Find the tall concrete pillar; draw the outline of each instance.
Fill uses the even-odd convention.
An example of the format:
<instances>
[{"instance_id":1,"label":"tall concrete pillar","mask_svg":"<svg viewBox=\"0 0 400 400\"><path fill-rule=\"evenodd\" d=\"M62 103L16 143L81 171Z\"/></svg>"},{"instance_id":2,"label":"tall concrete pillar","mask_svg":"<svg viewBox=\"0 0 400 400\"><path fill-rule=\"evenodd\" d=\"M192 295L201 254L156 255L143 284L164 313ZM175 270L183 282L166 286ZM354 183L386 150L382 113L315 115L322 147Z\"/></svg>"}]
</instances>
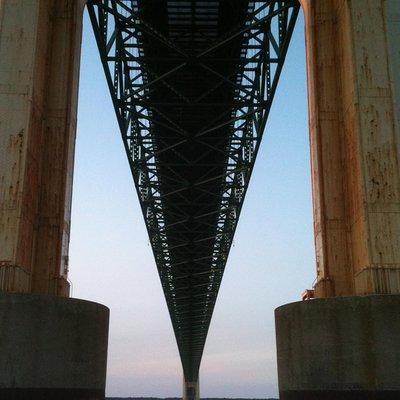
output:
<instances>
[{"instance_id":1,"label":"tall concrete pillar","mask_svg":"<svg viewBox=\"0 0 400 400\"><path fill-rule=\"evenodd\" d=\"M108 330L108 308L97 304L69 298L68 269L68 252L75 136L82 21L84 0L0 0L0 399L34 400L104 400Z\"/></svg>"},{"instance_id":2,"label":"tall concrete pillar","mask_svg":"<svg viewBox=\"0 0 400 400\"><path fill-rule=\"evenodd\" d=\"M68 296L69 286L67 279L72 180L76 122L83 0L0 0L0 289L12 292L36 292Z\"/></svg>"},{"instance_id":3,"label":"tall concrete pillar","mask_svg":"<svg viewBox=\"0 0 400 400\"><path fill-rule=\"evenodd\" d=\"M315 238L317 261L316 297L326 297L340 295L384 293L400 293L400 78L399 74L400 52L399 29L400 9L398 0L303 0L306 24L307 59L309 90L309 104Z\"/></svg>"},{"instance_id":4,"label":"tall concrete pillar","mask_svg":"<svg viewBox=\"0 0 400 400\"><path fill-rule=\"evenodd\" d=\"M400 4L398 0L301 0L305 14L309 103L310 139L311 152L317 277L315 294L318 299L286 305L276 310L276 323L280 400L315 399L400 399L400 340L400 193Z\"/></svg>"}]
</instances>

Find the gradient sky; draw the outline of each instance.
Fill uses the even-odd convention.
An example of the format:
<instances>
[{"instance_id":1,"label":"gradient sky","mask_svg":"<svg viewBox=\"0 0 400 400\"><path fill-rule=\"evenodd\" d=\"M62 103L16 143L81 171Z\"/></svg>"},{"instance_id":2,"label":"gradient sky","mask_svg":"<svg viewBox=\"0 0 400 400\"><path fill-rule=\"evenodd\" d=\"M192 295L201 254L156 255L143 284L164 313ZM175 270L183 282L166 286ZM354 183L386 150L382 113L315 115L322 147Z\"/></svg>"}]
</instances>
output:
<instances>
[{"instance_id":1,"label":"gradient sky","mask_svg":"<svg viewBox=\"0 0 400 400\"><path fill-rule=\"evenodd\" d=\"M301 15L296 28L242 212L209 332L200 373L201 397L272 397L277 395L276 351L273 312L277 306L299 300L302 291L313 286L315 264L313 243L306 91L306 82L303 19ZM99 302L108 306L111 311L107 390L108 396L182 396L182 370L172 328L122 143L89 20L85 13L81 70L70 255L70 278L74 284L72 296Z\"/></svg>"}]
</instances>

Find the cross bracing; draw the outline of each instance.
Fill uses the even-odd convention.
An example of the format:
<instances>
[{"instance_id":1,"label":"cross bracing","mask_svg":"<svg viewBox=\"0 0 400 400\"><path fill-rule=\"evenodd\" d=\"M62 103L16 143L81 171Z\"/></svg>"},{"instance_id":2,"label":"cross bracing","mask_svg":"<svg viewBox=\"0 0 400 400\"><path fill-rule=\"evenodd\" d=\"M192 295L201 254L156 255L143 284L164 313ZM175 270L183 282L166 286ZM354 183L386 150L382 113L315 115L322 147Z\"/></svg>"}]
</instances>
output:
<instances>
[{"instance_id":1,"label":"cross bracing","mask_svg":"<svg viewBox=\"0 0 400 400\"><path fill-rule=\"evenodd\" d=\"M299 10L298 0L264 1L234 0L89 0L88 8L126 151L130 165L176 337L186 380L196 381L210 321L245 195Z\"/></svg>"}]
</instances>

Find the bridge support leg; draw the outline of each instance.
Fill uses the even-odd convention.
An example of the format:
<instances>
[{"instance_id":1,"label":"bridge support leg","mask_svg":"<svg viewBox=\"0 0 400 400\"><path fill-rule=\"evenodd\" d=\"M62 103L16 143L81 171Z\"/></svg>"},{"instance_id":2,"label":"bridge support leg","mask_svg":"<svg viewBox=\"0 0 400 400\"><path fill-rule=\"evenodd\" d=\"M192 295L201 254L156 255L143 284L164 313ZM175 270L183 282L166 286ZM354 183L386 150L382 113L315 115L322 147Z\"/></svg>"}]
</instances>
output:
<instances>
[{"instance_id":1,"label":"bridge support leg","mask_svg":"<svg viewBox=\"0 0 400 400\"><path fill-rule=\"evenodd\" d=\"M187 382L184 378L183 383L183 400L198 400L200 399L199 386L199 381L193 382Z\"/></svg>"},{"instance_id":2,"label":"bridge support leg","mask_svg":"<svg viewBox=\"0 0 400 400\"><path fill-rule=\"evenodd\" d=\"M0 0L0 294L0 399L104 399L107 323L107 312L100 305L64 298L69 296L68 269L68 250L80 54L83 0Z\"/></svg>"},{"instance_id":3,"label":"bridge support leg","mask_svg":"<svg viewBox=\"0 0 400 400\"><path fill-rule=\"evenodd\" d=\"M317 261L317 283L315 288L317 297L325 297L357 294L400 293L400 52L399 29L400 13L397 0L306 0L306 30L309 91L310 133L312 168L315 238Z\"/></svg>"},{"instance_id":4,"label":"bridge support leg","mask_svg":"<svg viewBox=\"0 0 400 400\"><path fill-rule=\"evenodd\" d=\"M392 361L399 353L400 324L398 319L400 286L400 73L400 12L397 0L301 0L305 13L306 29L310 132L317 276L314 295L320 299L302 303L296 303L278 309L276 313L279 379L282 399L382 399L399 398L400 363ZM376 295L364 297L358 295Z\"/></svg>"},{"instance_id":5,"label":"bridge support leg","mask_svg":"<svg viewBox=\"0 0 400 400\"><path fill-rule=\"evenodd\" d=\"M73 0L0 0L0 289L12 292L33 292L69 296L69 285L67 280L68 264L68 252L73 168L78 88L83 1Z\"/></svg>"}]
</instances>

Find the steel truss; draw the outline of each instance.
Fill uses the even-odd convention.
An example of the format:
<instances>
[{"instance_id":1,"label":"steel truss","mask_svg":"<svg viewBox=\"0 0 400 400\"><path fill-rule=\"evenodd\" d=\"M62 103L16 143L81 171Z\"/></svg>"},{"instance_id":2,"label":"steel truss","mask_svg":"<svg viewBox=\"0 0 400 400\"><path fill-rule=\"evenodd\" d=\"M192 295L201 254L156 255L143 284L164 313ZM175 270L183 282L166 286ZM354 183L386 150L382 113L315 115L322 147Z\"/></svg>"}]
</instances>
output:
<instances>
[{"instance_id":1,"label":"steel truss","mask_svg":"<svg viewBox=\"0 0 400 400\"><path fill-rule=\"evenodd\" d=\"M199 0L89 0L88 8L126 151L131 168L180 352L186 381L196 381L213 310L245 195L299 10L298 1Z\"/></svg>"}]
</instances>

